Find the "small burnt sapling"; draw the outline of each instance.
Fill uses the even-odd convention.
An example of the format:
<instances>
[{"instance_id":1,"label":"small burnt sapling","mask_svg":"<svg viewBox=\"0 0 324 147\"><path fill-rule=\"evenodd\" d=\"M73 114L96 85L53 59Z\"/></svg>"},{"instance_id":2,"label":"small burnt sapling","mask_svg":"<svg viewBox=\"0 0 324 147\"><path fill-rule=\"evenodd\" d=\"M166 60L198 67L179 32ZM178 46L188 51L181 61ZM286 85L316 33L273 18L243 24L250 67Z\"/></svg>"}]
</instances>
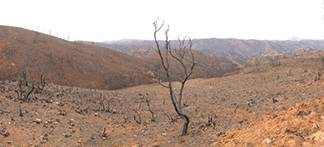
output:
<instances>
[{"instance_id":1,"label":"small burnt sapling","mask_svg":"<svg viewBox=\"0 0 324 147\"><path fill-rule=\"evenodd\" d=\"M35 93L42 93L42 92L44 89L46 82L45 78L41 73L40 82L37 84Z\"/></svg>"},{"instance_id":2,"label":"small burnt sapling","mask_svg":"<svg viewBox=\"0 0 324 147\"><path fill-rule=\"evenodd\" d=\"M17 98L18 100L22 100L24 102L29 101L29 97L31 93L32 93L35 88L34 84L29 84L28 80L27 79L25 71L24 73L23 71L21 76L19 76L18 83L18 89L14 91L17 93ZM25 90L26 88L27 90L27 91Z\"/></svg>"},{"instance_id":3,"label":"small burnt sapling","mask_svg":"<svg viewBox=\"0 0 324 147\"><path fill-rule=\"evenodd\" d=\"M150 112L152 116L151 121L154 122L155 122L155 113L151 110L150 103L151 99L147 99L146 101L149 111Z\"/></svg>"}]
</instances>

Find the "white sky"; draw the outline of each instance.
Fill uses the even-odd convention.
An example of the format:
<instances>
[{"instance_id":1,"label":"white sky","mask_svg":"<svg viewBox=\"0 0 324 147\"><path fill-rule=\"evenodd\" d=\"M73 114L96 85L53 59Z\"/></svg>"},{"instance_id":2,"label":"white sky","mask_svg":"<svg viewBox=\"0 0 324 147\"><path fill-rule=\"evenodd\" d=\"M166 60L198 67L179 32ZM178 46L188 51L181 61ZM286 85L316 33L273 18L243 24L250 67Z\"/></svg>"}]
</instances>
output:
<instances>
[{"instance_id":1,"label":"white sky","mask_svg":"<svg viewBox=\"0 0 324 147\"><path fill-rule=\"evenodd\" d=\"M43 0L0 0L0 25L5 25L21 27L39 31L47 34L51 31L51 35L66 39L68 35L71 40L104 41L110 40L129 39L144 39L153 40L153 34L154 28L152 23L159 17L161 21L165 19L165 23L170 25L169 39L176 39L178 35L187 35L193 38L228 38L251 39L276 39L283 40L288 39L294 36L299 38L310 39L324 39L324 2L321 0L201 0L197 1L189 0L95 0L88 1L60 0L51 1Z\"/></svg>"}]
</instances>

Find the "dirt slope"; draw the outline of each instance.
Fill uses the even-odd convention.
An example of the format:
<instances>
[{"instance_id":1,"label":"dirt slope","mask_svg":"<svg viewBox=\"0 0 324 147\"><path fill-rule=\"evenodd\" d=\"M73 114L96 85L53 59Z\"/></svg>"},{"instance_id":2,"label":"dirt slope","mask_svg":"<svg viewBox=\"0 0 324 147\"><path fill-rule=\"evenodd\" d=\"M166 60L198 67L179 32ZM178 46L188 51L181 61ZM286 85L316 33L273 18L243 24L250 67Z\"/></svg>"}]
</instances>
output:
<instances>
[{"instance_id":1,"label":"dirt slope","mask_svg":"<svg viewBox=\"0 0 324 147\"><path fill-rule=\"evenodd\" d=\"M322 120L323 99L319 100L323 95L324 82L322 78L314 83L320 64L320 59L298 59L289 61L285 61L279 66L272 67L268 65L244 69L237 74L211 79L197 79L189 80L185 88L183 103L183 113L188 114L190 120L188 136L180 137L181 132L182 120L178 118L173 109L166 89L157 84L137 86L118 90L97 90L47 84L42 92L32 92L27 101L17 100L17 94L14 90L19 90L17 82L4 81L0 83L0 146L80 146L189 146L221 146L225 145L232 146L274 146L283 144L284 146L295 145L321 145ZM28 91L31 87L23 86L24 90ZM252 134L259 131L264 134ZM234 128L239 130L230 131ZM242 138L245 133L246 139Z\"/></svg>"},{"instance_id":2,"label":"dirt slope","mask_svg":"<svg viewBox=\"0 0 324 147\"><path fill-rule=\"evenodd\" d=\"M75 43L37 32L15 27L0 26L0 58L0 68L1 66L0 78L12 78L17 77L16 73L26 72L32 80L36 80L39 75L42 74L46 76L49 82L73 86L97 88L103 88L114 89L141 84L151 83L152 78L148 75L150 65L139 58L134 57L115 51L106 48L87 45L79 43Z\"/></svg>"},{"instance_id":3,"label":"dirt slope","mask_svg":"<svg viewBox=\"0 0 324 147\"><path fill-rule=\"evenodd\" d=\"M0 26L0 79L16 79L18 73L25 72L31 80L38 80L41 74L47 77L48 82L64 85L90 88L109 89L117 89L144 84L149 84L154 82L155 76L163 75L164 71L159 69L160 63L159 58L141 58L132 56L102 47L87 45L81 43L71 42L48 35L20 28L4 26ZM193 78L216 77L226 72L232 71L236 68L233 63L215 58L195 51L197 66ZM175 73L179 73L181 65L177 64L173 64ZM220 70L223 72L215 72Z\"/></svg>"},{"instance_id":4,"label":"dirt slope","mask_svg":"<svg viewBox=\"0 0 324 147\"><path fill-rule=\"evenodd\" d=\"M319 100L312 100L308 103L300 103L289 107L285 110L271 114L268 112L263 115L259 120L250 124L247 128L240 130L241 129L232 130L221 136L220 140L216 143L212 144L218 146L288 146L292 147L307 146L311 146L315 147L324 145L324 122L323 124L324 114L323 112L324 108L324 97Z\"/></svg>"}]
</instances>

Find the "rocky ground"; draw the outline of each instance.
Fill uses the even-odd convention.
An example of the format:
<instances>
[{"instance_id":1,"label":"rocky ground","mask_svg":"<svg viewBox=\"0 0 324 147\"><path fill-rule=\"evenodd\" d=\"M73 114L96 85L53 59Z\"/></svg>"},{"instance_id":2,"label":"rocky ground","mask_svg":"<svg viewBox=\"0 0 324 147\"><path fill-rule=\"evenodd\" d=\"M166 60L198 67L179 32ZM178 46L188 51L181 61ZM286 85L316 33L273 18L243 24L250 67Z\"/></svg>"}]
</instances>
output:
<instances>
[{"instance_id":1,"label":"rocky ground","mask_svg":"<svg viewBox=\"0 0 324 147\"><path fill-rule=\"evenodd\" d=\"M263 65L256 67L246 68L230 75L212 79L197 79L189 80L185 88L183 112L190 117L188 136L180 136L183 122L175 113L166 89L158 84L138 86L114 91L97 90L46 84L43 90L37 88L26 98L27 94L31 89L31 82L20 89L17 81L1 81L0 86L0 146L250 146L299 146L319 145L323 142L320 136L323 129L324 124L320 122L322 114L323 92L324 80L315 80L322 65L321 59L295 59L271 66ZM20 101L17 94L21 94Z\"/></svg>"}]
</instances>

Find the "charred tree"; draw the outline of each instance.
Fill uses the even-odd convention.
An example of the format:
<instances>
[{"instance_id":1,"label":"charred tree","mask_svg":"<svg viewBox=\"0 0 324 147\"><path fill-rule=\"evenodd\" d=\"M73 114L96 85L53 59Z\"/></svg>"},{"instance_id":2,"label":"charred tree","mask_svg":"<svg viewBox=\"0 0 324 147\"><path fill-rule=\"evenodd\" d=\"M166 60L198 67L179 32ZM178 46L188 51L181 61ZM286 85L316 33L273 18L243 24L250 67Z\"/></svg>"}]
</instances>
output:
<instances>
[{"instance_id":1,"label":"charred tree","mask_svg":"<svg viewBox=\"0 0 324 147\"><path fill-rule=\"evenodd\" d=\"M178 40L180 44L180 45L178 49L172 49L168 37L169 27L169 25L165 31L165 46L161 47L157 39L157 33L160 31L164 24L164 20L161 25L157 25L158 20L157 20L153 23L155 28L154 34L154 38L156 45L156 50L160 58L161 64L165 72L166 77L168 84L169 85L164 85L160 82L161 85L169 90L169 94L174 108L176 112L184 121L182 132L182 135L187 135L188 126L190 121L189 117L185 114L182 111L182 104L183 92L185 84L193 72L193 70L196 64L194 58L194 56L192 52L192 42L190 38L187 42L189 43L189 48L185 47L186 41L186 37L185 37L181 40L178 36ZM178 77L173 77L170 67L171 62L171 58L173 59L181 65L182 69L182 76ZM173 78L177 79L181 84L181 85L179 92L180 93L176 93L172 84L172 80ZM185 64L184 60L189 60L191 64ZM189 58L185 56L188 51L189 53Z\"/></svg>"}]
</instances>

